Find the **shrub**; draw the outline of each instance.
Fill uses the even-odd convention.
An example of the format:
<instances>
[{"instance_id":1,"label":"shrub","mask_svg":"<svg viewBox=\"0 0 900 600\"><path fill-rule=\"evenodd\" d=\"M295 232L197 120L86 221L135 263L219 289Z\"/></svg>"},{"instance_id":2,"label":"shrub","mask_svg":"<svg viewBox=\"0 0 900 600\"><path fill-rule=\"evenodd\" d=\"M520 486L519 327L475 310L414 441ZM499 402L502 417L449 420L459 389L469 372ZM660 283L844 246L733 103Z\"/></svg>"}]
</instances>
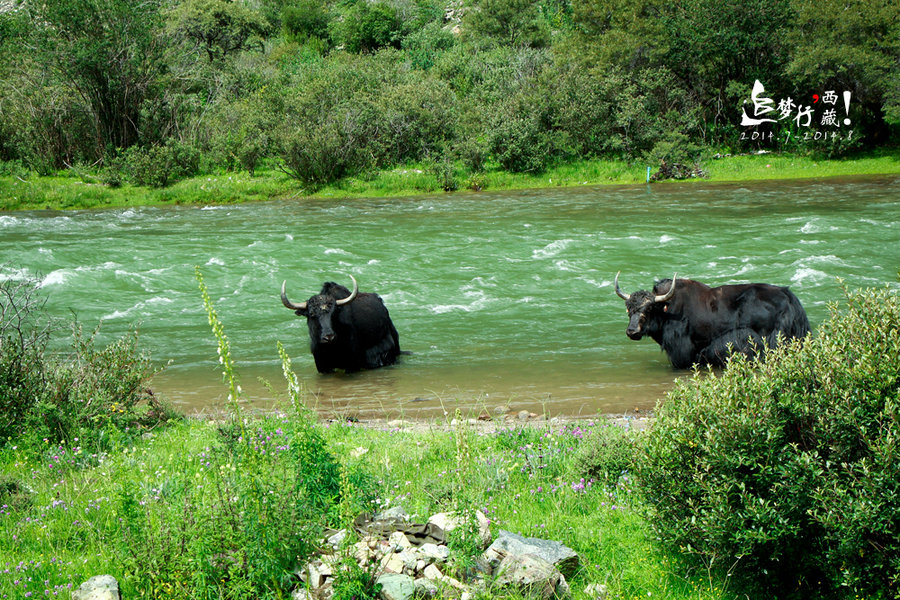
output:
<instances>
[{"instance_id":1,"label":"shrub","mask_svg":"<svg viewBox=\"0 0 900 600\"><path fill-rule=\"evenodd\" d=\"M502 167L506 170L513 172L526 172L533 173L542 171L547 167L552 148L549 133L542 128L538 120L531 116L505 118L496 127L493 132L491 142L491 150Z\"/></svg>"},{"instance_id":2,"label":"shrub","mask_svg":"<svg viewBox=\"0 0 900 600\"><path fill-rule=\"evenodd\" d=\"M77 323L73 327L73 339L70 357L53 356L47 349L52 336L62 328L62 322L49 319L44 310L45 300L38 295L39 279L5 280L0 285L0 439L46 440L50 442L62 442L78 437L83 445L95 444L100 450L129 429L135 434L144 428L172 418L172 413L147 389L147 382L154 373L149 357L138 348L136 331L123 337L102 348L96 342L96 332L86 337Z\"/></svg>"},{"instance_id":3,"label":"shrub","mask_svg":"<svg viewBox=\"0 0 900 600\"><path fill-rule=\"evenodd\" d=\"M584 438L574 454L570 476L574 478L582 477L594 479L609 485L615 485L622 476L632 473L642 446L643 435L633 430L610 424L603 424L592 429Z\"/></svg>"},{"instance_id":4,"label":"shrub","mask_svg":"<svg viewBox=\"0 0 900 600\"><path fill-rule=\"evenodd\" d=\"M440 152L446 140L451 139L456 129L458 120L458 109L455 96L446 84L430 77L420 77L416 82L400 83L384 90L375 107L366 137L372 153L378 157L380 164L397 164L407 160L420 160L427 155Z\"/></svg>"},{"instance_id":5,"label":"shrub","mask_svg":"<svg viewBox=\"0 0 900 600\"><path fill-rule=\"evenodd\" d=\"M145 148L134 146L123 152L124 167L134 185L148 186L158 188L164 187L178 179L194 175L199 171L200 153L197 149L170 138L164 145L155 144Z\"/></svg>"},{"instance_id":6,"label":"shrub","mask_svg":"<svg viewBox=\"0 0 900 600\"><path fill-rule=\"evenodd\" d=\"M284 7L282 11L282 26L288 40L302 42L312 38L327 39L330 16L327 11L327 7L317 0L300 0L296 5Z\"/></svg>"},{"instance_id":7,"label":"shrub","mask_svg":"<svg viewBox=\"0 0 900 600\"><path fill-rule=\"evenodd\" d=\"M330 450L313 412L305 406L303 393L282 344L277 344L292 410L251 420L244 418L240 402L242 393L228 339L198 268L196 273L208 319L216 339L224 380L228 384L230 420L218 428L217 440L202 452L201 468L186 481L173 474L169 493L163 502L145 502L130 490L119 495L126 555L123 567L138 597L244 600L286 598L296 583L294 572L313 554L326 526L349 525L358 508L366 493L361 488L365 481L341 465ZM374 597L374 577L354 565L353 570L337 572L334 582L335 598Z\"/></svg>"},{"instance_id":8,"label":"shrub","mask_svg":"<svg viewBox=\"0 0 900 600\"><path fill-rule=\"evenodd\" d=\"M429 164L429 172L436 177L438 185L443 191L448 192L455 191L459 188L459 184L455 176L455 170L453 160L449 155L445 153Z\"/></svg>"},{"instance_id":9,"label":"shrub","mask_svg":"<svg viewBox=\"0 0 900 600\"><path fill-rule=\"evenodd\" d=\"M647 460L640 464L640 478L659 536L709 563L734 567L744 585L761 593L793 597L855 594L875 598L900 598L900 447L900 298L886 289L848 293L846 310L832 305L830 318L811 338L770 351L764 363L752 363L736 355L722 374L696 372L693 378L680 381L659 409L648 440Z\"/></svg>"},{"instance_id":10,"label":"shrub","mask_svg":"<svg viewBox=\"0 0 900 600\"><path fill-rule=\"evenodd\" d=\"M389 3L382 1L372 3L368 2L362 2L354 4L343 18L332 22L333 30L333 37L343 44L348 52L359 53L372 52L385 47L391 47L399 48L402 28L402 24L396 10Z\"/></svg>"},{"instance_id":11,"label":"shrub","mask_svg":"<svg viewBox=\"0 0 900 600\"><path fill-rule=\"evenodd\" d=\"M285 135L282 152L283 170L303 183L312 190L340 179L344 176L357 173L367 164L359 144L355 120L348 117L341 122L332 120L317 127L299 128L293 132Z\"/></svg>"},{"instance_id":12,"label":"shrub","mask_svg":"<svg viewBox=\"0 0 900 600\"><path fill-rule=\"evenodd\" d=\"M453 46L456 40L453 33L444 28L440 21L433 21L407 36L402 40L402 47L408 53L412 67L426 71L434 65L437 57L446 50Z\"/></svg>"}]
</instances>

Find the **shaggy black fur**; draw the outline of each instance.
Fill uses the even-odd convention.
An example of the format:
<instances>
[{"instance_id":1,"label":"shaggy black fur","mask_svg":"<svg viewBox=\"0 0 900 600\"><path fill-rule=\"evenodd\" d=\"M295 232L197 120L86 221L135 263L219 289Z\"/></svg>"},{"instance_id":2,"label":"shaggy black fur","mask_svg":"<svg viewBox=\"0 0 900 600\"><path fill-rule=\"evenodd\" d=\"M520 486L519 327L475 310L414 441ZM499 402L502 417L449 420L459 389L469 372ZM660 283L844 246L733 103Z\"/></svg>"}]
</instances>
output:
<instances>
[{"instance_id":1,"label":"shaggy black fur","mask_svg":"<svg viewBox=\"0 0 900 600\"><path fill-rule=\"evenodd\" d=\"M630 320L625 333L632 339L639 340L646 334L660 345L675 368L688 368L697 363L723 367L730 352L740 352L752 358L763 352L765 347L774 348L780 339L803 338L810 330L808 318L798 299L788 288L759 283L728 285L712 288L700 282L678 278L674 296L666 302L655 302L655 297L666 294L672 284L672 279L663 279L656 284L651 292L642 290L632 293L625 304Z\"/></svg>"},{"instance_id":2,"label":"shaggy black fur","mask_svg":"<svg viewBox=\"0 0 900 600\"><path fill-rule=\"evenodd\" d=\"M307 318L311 349L318 372L327 373L339 369L349 372L380 367L394 364L400 352L399 337L382 299L375 293L359 293L352 302L338 307L336 301L350 296L351 292L345 287L333 282L326 282L318 295L309 298L306 310L296 310L296 314Z\"/></svg>"}]
</instances>

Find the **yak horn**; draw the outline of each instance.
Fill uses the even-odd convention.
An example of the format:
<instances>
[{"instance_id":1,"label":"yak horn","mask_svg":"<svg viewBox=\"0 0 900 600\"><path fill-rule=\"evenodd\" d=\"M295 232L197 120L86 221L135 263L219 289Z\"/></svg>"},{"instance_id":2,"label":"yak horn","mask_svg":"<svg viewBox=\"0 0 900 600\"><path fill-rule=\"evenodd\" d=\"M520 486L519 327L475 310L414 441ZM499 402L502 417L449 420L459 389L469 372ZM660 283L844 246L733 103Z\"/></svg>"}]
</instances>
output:
<instances>
[{"instance_id":1,"label":"yak horn","mask_svg":"<svg viewBox=\"0 0 900 600\"><path fill-rule=\"evenodd\" d=\"M670 287L667 293L663 295L659 295L655 296L654 301L658 303L661 302L665 302L672 298L674 294L675 289L675 285L677 278L677 271L672 279Z\"/></svg>"},{"instance_id":2,"label":"yak horn","mask_svg":"<svg viewBox=\"0 0 900 600\"><path fill-rule=\"evenodd\" d=\"M358 284L356 280L352 275L348 274L353 282L353 290L349 297L342 299L336 301L336 305L339 306L345 305L354 300L358 293Z\"/></svg>"},{"instance_id":3,"label":"yak horn","mask_svg":"<svg viewBox=\"0 0 900 600\"><path fill-rule=\"evenodd\" d=\"M281 299L285 307L286 307L292 310L307 310L307 301L300 304L294 304L287 299L285 288L286 284L286 280L282 283L281 295Z\"/></svg>"},{"instance_id":4,"label":"yak horn","mask_svg":"<svg viewBox=\"0 0 900 600\"><path fill-rule=\"evenodd\" d=\"M630 298L630 295L626 295L622 293L619 287L618 279L620 272L617 272L615 279L615 291L618 296L627 302Z\"/></svg>"}]
</instances>

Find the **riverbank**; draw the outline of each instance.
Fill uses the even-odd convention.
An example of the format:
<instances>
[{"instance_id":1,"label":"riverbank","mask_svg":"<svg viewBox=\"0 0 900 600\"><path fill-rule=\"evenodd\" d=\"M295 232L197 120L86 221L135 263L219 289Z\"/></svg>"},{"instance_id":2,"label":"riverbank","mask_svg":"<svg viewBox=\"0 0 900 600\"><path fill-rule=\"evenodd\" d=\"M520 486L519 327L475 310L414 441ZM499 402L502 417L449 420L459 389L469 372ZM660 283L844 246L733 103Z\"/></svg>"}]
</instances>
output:
<instances>
[{"instance_id":1,"label":"riverbank","mask_svg":"<svg viewBox=\"0 0 900 600\"><path fill-rule=\"evenodd\" d=\"M254 178L243 172L211 174L186 179L164 188L139 187L126 184L116 187L105 185L97 175L75 170L64 171L56 176L38 177L22 173L0 177L0 211L35 210L68 210L147 206L233 204L270 200L327 199L444 194L436 176L427 165L417 164L380 172L368 178L348 178L310 193L296 181L275 168L259 169ZM709 158L702 161L702 167L709 177L684 182L732 182L900 174L900 150L880 150L851 158L823 159L805 156L772 153ZM476 174L459 172L453 179L460 191L489 191L593 185L633 185L646 183L648 164L609 160L591 160L554 167L540 174L521 174L495 170Z\"/></svg>"},{"instance_id":2,"label":"riverbank","mask_svg":"<svg viewBox=\"0 0 900 600\"><path fill-rule=\"evenodd\" d=\"M689 570L676 553L658 543L627 470L642 435L604 418L476 422L448 419L428 422L320 422L317 427L327 450L345 469L352 498L341 502L341 513L402 507L413 522L453 509L479 510L487 516L494 536L501 530L561 543L579 554L579 567L568 580L574 600L597 597L587 592L603 585L608 599L646 597L670 600L716 600L730 597L726 574ZM222 568L220 546L230 543L217 528L227 524L230 512L216 500L225 493L238 511L257 504L243 495L246 478L265 483L266 495L296 494L290 489L293 463L306 427L294 414L274 413L247 417L242 424L252 457L234 454L235 427L228 420L190 419L139 435L100 455L76 445L48 446L40 453L8 445L0 450L4 479L0 541L6 549L0 568L16 572L16 577L0 578L0 598L53 595L101 573L117 578L124 597L135 597L152 588L169 591L165 597L199 597L196 576ZM283 534L276 529L295 522L304 535L313 535L309 522L283 521L291 507L276 505L256 513L261 521L243 519L244 528L231 534L253 537L267 527L268 537ZM234 563L229 574L232 586L250 585L251 576ZM488 589L477 597L524 598L520 593ZM444 572L466 572L465 560L448 565ZM141 566L152 561L162 566L150 578ZM258 560L261 546L245 549ZM336 513L325 518L331 526L340 518ZM299 585L292 577L280 590ZM275 586L264 597L277 597ZM180 545L177 557L166 554Z\"/></svg>"}]
</instances>

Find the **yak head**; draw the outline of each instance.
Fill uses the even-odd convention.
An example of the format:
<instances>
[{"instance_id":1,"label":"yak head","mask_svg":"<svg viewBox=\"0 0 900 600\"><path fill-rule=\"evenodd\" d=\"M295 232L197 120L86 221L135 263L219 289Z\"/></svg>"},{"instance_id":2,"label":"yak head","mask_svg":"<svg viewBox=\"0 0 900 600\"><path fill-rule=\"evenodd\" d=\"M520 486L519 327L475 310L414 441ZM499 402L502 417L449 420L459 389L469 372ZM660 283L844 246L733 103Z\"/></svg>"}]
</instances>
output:
<instances>
[{"instance_id":1,"label":"yak head","mask_svg":"<svg viewBox=\"0 0 900 600\"><path fill-rule=\"evenodd\" d=\"M640 340L645 334L653 332L648 331L648 318L652 317L658 311L666 311L665 303L674 296L677 273L672 279L668 291L664 294L656 294L656 287L653 292L645 290L640 290L627 295L621 292L618 283L619 272L615 278L615 290L617 295L624 300L629 319L629 323L626 329L626 335L633 340ZM657 287L666 282L660 282Z\"/></svg>"},{"instance_id":2,"label":"yak head","mask_svg":"<svg viewBox=\"0 0 900 600\"><path fill-rule=\"evenodd\" d=\"M282 284L281 298L284 306L295 311L296 315L306 317L311 340L315 344L328 344L334 341L336 336L332 323L332 317L338 308L351 302L358 296L358 284L354 277L350 275L353 285L353 291L351 292L341 285L331 282L325 283L320 293L299 304L292 303L287 297L285 289L286 281Z\"/></svg>"}]
</instances>

